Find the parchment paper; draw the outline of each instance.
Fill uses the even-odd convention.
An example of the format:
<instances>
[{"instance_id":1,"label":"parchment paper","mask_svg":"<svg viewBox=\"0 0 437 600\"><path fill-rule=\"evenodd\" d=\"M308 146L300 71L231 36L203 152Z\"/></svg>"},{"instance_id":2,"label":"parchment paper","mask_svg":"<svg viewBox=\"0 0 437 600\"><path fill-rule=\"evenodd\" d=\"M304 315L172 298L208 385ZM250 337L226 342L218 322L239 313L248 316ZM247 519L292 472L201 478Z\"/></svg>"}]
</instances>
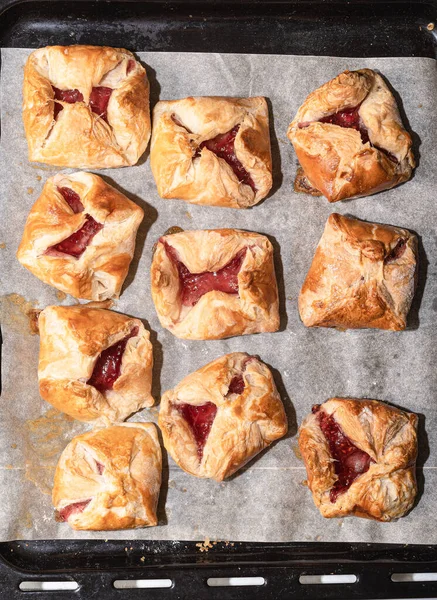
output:
<instances>
[{"instance_id":1,"label":"parchment paper","mask_svg":"<svg viewBox=\"0 0 437 600\"><path fill-rule=\"evenodd\" d=\"M148 53L138 55L147 66L152 85L152 102L194 95L267 96L272 110L272 139L275 183L272 195L252 210L219 209L160 199L149 168L148 152L138 166L99 172L145 209L145 219L140 229L135 256L123 294L114 309L148 320L155 351L154 396L159 401L160 392L173 387L182 377L228 351L245 351L258 355L272 367L290 422L290 433L247 466L239 475L224 483L197 479L181 471L170 459L165 459L164 480L160 502L160 525L154 528L110 533L73 532L66 524L56 524L49 494L54 470L59 454L71 438L88 427L59 414L39 398L37 382L38 337L30 335L26 311L32 304L41 308L51 304L71 304L75 301L44 284L18 264L15 254L29 209L37 198L46 179L59 169L29 163L21 116L21 93L23 66L30 51L21 49L2 50L2 105L0 250L3 303L2 400L0 404L0 539L98 538L130 539L267 541L319 541L437 543L437 417L436 330L437 290L435 276L437 261L436 201L437 153L437 73L435 60L414 58L362 59L286 56ZM287 126L308 93L344 69L379 68L399 94L413 134L419 165L411 182L377 195L331 205L325 199L295 194L291 186L297 164L294 152L286 137ZM275 245L283 324L280 332L206 342L182 341L160 327L150 295L149 269L153 244L162 233L175 224L185 229L235 227L268 234ZM420 414L419 500L412 513L395 523L381 524L355 518L326 520L321 517L304 482L306 474L297 452L297 426L315 403L321 403L333 395L372 398L388 401ZM407 331L398 333L366 330L341 332L327 329L306 329L299 320L296 300L327 218L332 211L415 230L421 239L421 260L419 284ZM135 415L132 420L156 420L157 408Z\"/></svg>"}]
</instances>

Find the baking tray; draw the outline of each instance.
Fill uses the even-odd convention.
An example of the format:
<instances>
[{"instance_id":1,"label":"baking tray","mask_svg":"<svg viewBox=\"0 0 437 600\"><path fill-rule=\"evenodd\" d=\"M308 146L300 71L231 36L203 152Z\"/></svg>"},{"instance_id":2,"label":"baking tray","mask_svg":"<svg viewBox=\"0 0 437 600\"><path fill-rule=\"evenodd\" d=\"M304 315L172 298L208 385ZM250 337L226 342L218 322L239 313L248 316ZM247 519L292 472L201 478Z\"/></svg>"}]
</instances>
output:
<instances>
[{"instance_id":1,"label":"baking tray","mask_svg":"<svg viewBox=\"0 0 437 600\"><path fill-rule=\"evenodd\" d=\"M437 546L424 546L418 538L413 545L310 543L265 544L249 543L219 543L203 553L194 542L102 541L27 541L0 543L0 598L104 600L150 597L156 599L250 599L393 598L437 598ZM212 0L177 1L173 2L132 0L126 1L0 0L0 47L38 47L53 44L85 43L126 47L135 51L226 52L376 57L389 56L415 56L437 58L437 30L426 26L437 21L437 1L376 0L355 2L322 0L290 2L273 0L223 2ZM23 591L23 582L48 582L77 582L76 591ZM119 589L116 582L121 580L158 580L171 587L148 589ZM219 586L221 578L255 577L256 586ZM329 574L348 576L349 583L320 583ZM415 581L411 573L420 573L422 581Z\"/></svg>"}]
</instances>

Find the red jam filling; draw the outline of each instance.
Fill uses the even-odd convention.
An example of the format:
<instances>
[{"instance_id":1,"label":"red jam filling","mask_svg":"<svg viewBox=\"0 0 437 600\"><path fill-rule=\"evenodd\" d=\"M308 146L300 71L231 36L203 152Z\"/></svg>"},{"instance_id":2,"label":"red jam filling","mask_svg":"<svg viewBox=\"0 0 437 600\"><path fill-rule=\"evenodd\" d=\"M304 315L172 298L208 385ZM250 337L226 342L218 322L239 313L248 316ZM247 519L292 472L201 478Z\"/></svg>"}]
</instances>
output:
<instances>
[{"instance_id":1,"label":"red jam filling","mask_svg":"<svg viewBox=\"0 0 437 600\"><path fill-rule=\"evenodd\" d=\"M91 110L96 114L100 116L107 122L107 108L110 97L112 93L112 89L107 87L94 87L91 93L89 103Z\"/></svg>"},{"instance_id":2,"label":"red jam filling","mask_svg":"<svg viewBox=\"0 0 437 600\"><path fill-rule=\"evenodd\" d=\"M314 406L312 411L317 414L320 427L328 443L331 455L334 460L334 466L337 480L330 491L330 499L332 503L336 502L338 496L346 492L355 480L359 476L367 472L371 464L374 463L373 459L365 452L356 447L344 433L332 415L328 415L318 406Z\"/></svg>"},{"instance_id":3,"label":"red jam filling","mask_svg":"<svg viewBox=\"0 0 437 600\"><path fill-rule=\"evenodd\" d=\"M90 499L84 501L75 503L68 505L62 509L57 513L57 520L61 522L66 522L71 515L83 512L86 507L91 501Z\"/></svg>"},{"instance_id":4,"label":"red jam filling","mask_svg":"<svg viewBox=\"0 0 437 600\"><path fill-rule=\"evenodd\" d=\"M102 475L105 467L104 466L103 464L97 461L96 460L96 464L99 475Z\"/></svg>"},{"instance_id":5,"label":"red jam filling","mask_svg":"<svg viewBox=\"0 0 437 600\"><path fill-rule=\"evenodd\" d=\"M136 61L132 59L129 59L127 67L126 72L127 76L132 70L134 70L136 63Z\"/></svg>"},{"instance_id":6,"label":"red jam filling","mask_svg":"<svg viewBox=\"0 0 437 600\"><path fill-rule=\"evenodd\" d=\"M239 395L243 393L245 386L244 380L242 374L238 374L233 377L229 385L229 390L228 388L227 397L231 394L239 394Z\"/></svg>"},{"instance_id":7,"label":"red jam filling","mask_svg":"<svg viewBox=\"0 0 437 600\"><path fill-rule=\"evenodd\" d=\"M393 262L397 260L402 257L406 249L406 244L407 244L406 240L401 238L398 241L394 247L388 254L385 258L384 262L387 264L388 263Z\"/></svg>"},{"instance_id":8,"label":"red jam filling","mask_svg":"<svg viewBox=\"0 0 437 600\"><path fill-rule=\"evenodd\" d=\"M83 204L81 202L79 195L70 188L66 187L61 187L63 188L58 188L58 192L59 192L75 214L83 212L84 208Z\"/></svg>"},{"instance_id":9,"label":"red jam filling","mask_svg":"<svg viewBox=\"0 0 437 600\"><path fill-rule=\"evenodd\" d=\"M58 253L67 254L76 258L79 258L83 253L95 235L103 228L103 224L97 222L87 213L84 225L77 231L67 238L59 243L48 248L45 253L47 255L57 256Z\"/></svg>"},{"instance_id":10,"label":"red jam filling","mask_svg":"<svg viewBox=\"0 0 437 600\"><path fill-rule=\"evenodd\" d=\"M112 88L102 87L94 87L91 92L89 104L92 111L107 121L107 106L112 92ZM78 89L68 90L61 90L53 86L52 86L55 101L54 108L54 118L56 119L59 113L63 108L62 104L61 104L55 100L72 104L78 102L83 102L84 100L82 93Z\"/></svg>"},{"instance_id":11,"label":"red jam filling","mask_svg":"<svg viewBox=\"0 0 437 600\"><path fill-rule=\"evenodd\" d=\"M194 306L203 295L211 291L219 291L230 294L238 294L238 275L248 248L241 249L230 262L221 269L215 272L191 273L185 265L178 258L177 252L174 248L164 241L167 256L172 260L178 270L181 287L182 304L185 306Z\"/></svg>"},{"instance_id":12,"label":"red jam filling","mask_svg":"<svg viewBox=\"0 0 437 600\"><path fill-rule=\"evenodd\" d=\"M184 403L175 406L190 427L196 441L199 461L202 459L204 447L211 429L217 410L216 405L208 401L207 403L199 406Z\"/></svg>"},{"instance_id":13,"label":"red jam filling","mask_svg":"<svg viewBox=\"0 0 437 600\"><path fill-rule=\"evenodd\" d=\"M200 156L201 149L205 147L212 152L227 162L231 167L236 176L240 182L251 187L254 192L256 192L256 187L249 173L244 167L235 154L235 139L240 126L236 125L233 129L224 134L220 134L214 138L205 141L200 144L195 156L196 157Z\"/></svg>"},{"instance_id":14,"label":"red jam filling","mask_svg":"<svg viewBox=\"0 0 437 600\"><path fill-rule=\"evenodd\" d=\"M360 132L363 144L369 142L369 138L367 130L362 123L359 114L360 105L349 109L343 110L323 118L319 119L319 122L333 124L345 128L352 128Z\"/></svg>"},{"instance_id":15,"label":"red jam filling","mask_svg":"<svg viewBox=\"0 0 437 600\"><path fill-rule=\"evenodd\" d=\"M122 359L128 340L138 334L138 327L134 327L129 335L110 347L103 351L98 358L93 370L91 377L86 383L96 388L99 392L103 393L109 390L113 389L113 385L120 375L121 365Z\"/></svg>"}]
</instances>

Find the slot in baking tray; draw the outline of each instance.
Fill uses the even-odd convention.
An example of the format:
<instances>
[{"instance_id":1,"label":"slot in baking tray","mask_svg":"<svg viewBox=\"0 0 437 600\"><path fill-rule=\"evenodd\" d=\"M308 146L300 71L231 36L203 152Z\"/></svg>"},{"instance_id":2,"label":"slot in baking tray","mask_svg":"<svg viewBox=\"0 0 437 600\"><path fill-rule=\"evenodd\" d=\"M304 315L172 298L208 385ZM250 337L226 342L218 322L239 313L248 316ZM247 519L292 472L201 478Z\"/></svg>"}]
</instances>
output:
<instances>
[{"instance_id":1,"label":"slot in baking tray","mask_svg":"<svg viewBox=\"0 0 437 600\"><path fill-rule=\"evenodd\" d=\"M0 543L0 598L79 599L101 598L105 600L150 596L156 599L273 599L293 597L297 599L344 598L437 598L437 581L423 581L437 579L437 546L316 543L260 544L254 543L219 543L203 554L193 542L153 542L127 541L25 541ZM53 44L86 43L126 47L135 51L226 52L350 56L416 56L437 58L437 34L430 24L437 21L437 1L322 1L279 2L274 0L221 2L207 0L186 2L140 1L88 1L0 0L0 47L38 47ZM79 587L74 591L25 591L21 582L49 582L76 581ZM152 589L120 589L114 582L121 580L158 580L169 586ZM332 583L326 575L348 575L345 583ZM220 578L231 578L232 585L221 586ZM257 579L240 581L240 577Z\"/></svg>"}]
</instances>

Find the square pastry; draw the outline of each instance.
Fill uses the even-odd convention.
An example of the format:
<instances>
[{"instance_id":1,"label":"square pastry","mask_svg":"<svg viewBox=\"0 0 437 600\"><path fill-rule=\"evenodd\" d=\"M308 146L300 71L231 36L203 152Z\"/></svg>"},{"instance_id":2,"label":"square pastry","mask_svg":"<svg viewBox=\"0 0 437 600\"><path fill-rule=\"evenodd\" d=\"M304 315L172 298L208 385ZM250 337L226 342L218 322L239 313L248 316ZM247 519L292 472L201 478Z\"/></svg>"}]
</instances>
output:
<instances>
[{"instance_id":1,"label":"square pastry","mask_svg":"<svg viewBox=\"0 0 437 600\"><path fill-rule=\"evenodd\" d=\"M76 306L49 306L39 314L38 323L40 338L40 348L38 374L40 395L57 409L81 421L97 421L102 424L121 421L142 408L152 406L154 401L151 395L153 356L149 333L140 320L108 310Z\"/></svg>"},{"instance_id":2,"label":"square pastry","mask_svg":"<svg viewBox=\"0 0 437 600\"><path fill-rule=\"evenodd\" d=\"M238 352L222 356L186 377L172 390L167 391L161 399L159 425L163 435L164 445L176 463L187 472L198 477L211 478L220 481L231 476L267 446L287 433L288 426L285 411L269 368L256 357Z\"/></svg>"},{"instance_id":3,"label":"square pastry","mask_svg":"<svg viewBox=\"0 0 437 600\"><path fill-rule=\"evenodd\" d=\"M57 520L61 522L67 522L73 530L113 530L144 527L157 525L157 507L161 483L162 463L160 446L155 424L149 423L124 423L101 430L89 432L75 437L64 450L56 468L52 498Z\"/></svg>"},{"instance_id":4,"label":"square pastry","mask_svg":"<svg viewBox=\"0 0 437 600\"><path fill-rule=\"evenodd\" d=\"M44 282L77 298L99 301L119 296L134 253L137 230L145 214L141 208L98 176L90 173L78 172L71 175L59 174L47 180L40 196L30 211L16 256L21 264Z\"/></svg>"},{"instance_id":5,"label":"square pastry","mask_svg":"<svg viewBox=\"0 0 437 600\"><path fill-rule=\"evenodd\" d=\"M315 405L300 427L299 446L307 470L308 482L315 503L324 517L342 517L351 515L389 522L406 514L413 506L417 491L415 472L415 464L417 456L417 415L408 413L375 400L365 400L333 398L320 405Z\"/></svg>"},{"instance_id":6,"label":"square pastry","mask_svg":"<svg viewBox=\"0 0 437 600\"><path fill-rule=\"evenodd\" d=\"M345 71L310 94L300 108L289 127L287 135L292 143L306 178L298 171L295 190L315 194L319 191L331 202L354 197L366 196L395 186L409 179L415 164L410 136L403 126L395 98L382 77L370 68L356 71Z\"/></svg>"},{"instance_id":7,"label":"square pastry","mask_svg":"<svg viewBox=\"0 0 437 600\"><path fill-rule=\"evenodd\" d=\"M69 46L49 46L32 52L25 64L23 94L23 119L29 151L29 160L65 167L92 168L108 168L134 165L145 151L150 137L149 83L144 69L128 50L105 47L73 45Z\"/></svg>"},{"instance_id":8,"label":"square pastry","mask_svg":"<svg viewBox=\"0 0 437 600\"><path fill-rule=\"evenodd\" d=\"M279 327L278 296L273 257L273 248L267 237L259 234L232 229L185 231L161 237L156 246L151 268L151 288L153 300L161 325L180 338L198 340L216 339L252 333L277 331Z\"/></svg>"},{"instance_id":9,"label":"square pastry","mask_svg":"<svg viewBox=\"0 0 437 600\"><path fill-rule=\"evenodd\" d=\"M333 213L329 218L299 296L299 310L302 321L307 327L370 328L397 330L405 330L408 313L415 293L417 264L417 238L409 231L391 226L365 222Z\"/></svg>"},{"instance_id":10,"label":"square pastry","mask_svg":"<svg viewBox=\"0 0 437 600\"><path fill-rule=\"evenodd\" d=\"M269 129L269 120L267 103L264 97L242 98L220 97L190 97L179 100L158 102L153 112L153 129L151 145L151 168L161 197L182 199L192 203L237 208L246 208L254 205L266 197L272 186L272 166Z\"/></svg>"}]
</instances>

